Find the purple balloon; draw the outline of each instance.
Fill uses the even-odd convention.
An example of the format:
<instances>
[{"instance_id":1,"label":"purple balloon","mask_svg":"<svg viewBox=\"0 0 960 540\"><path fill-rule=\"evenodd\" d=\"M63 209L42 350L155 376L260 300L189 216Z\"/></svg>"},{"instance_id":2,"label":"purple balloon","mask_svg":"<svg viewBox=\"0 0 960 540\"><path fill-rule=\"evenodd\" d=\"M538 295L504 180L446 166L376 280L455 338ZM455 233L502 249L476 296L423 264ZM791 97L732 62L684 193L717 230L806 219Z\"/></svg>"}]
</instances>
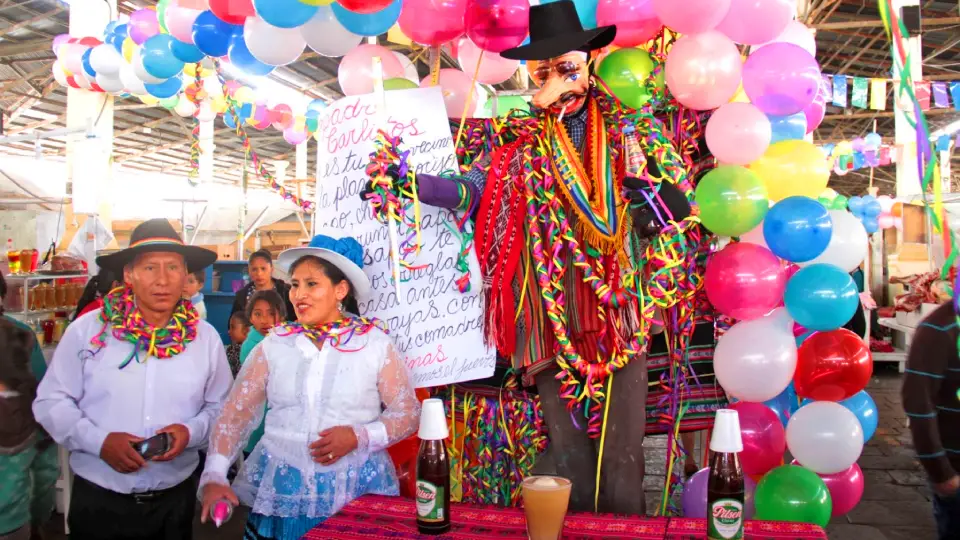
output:
<instances>
[{"instance_id":1,"label":"purple balloon","mask_svg":"<svg viewBox=\"0 0 960 540\"><path fill-rule=\"evenodd\" d=\"M705 467L686 480L682 495L682 502L683 518L707 518L708 483L710 474L710 467ZM752 519L755 513L754 494L757 485L751 478L744 476L745 486L745 519Z\"/></svg>"},{"instance_id":2,"label":"purple balloon","mask_svg":"<svg viewBox=\"0 0 960 540\"><path fill-rule=\"evenodd\" d=\"M745 62L743 70L743 88L753 104L769 115L784 116L795 114L802 111L813 102L819 91L821 80L821 73L816 59L801 47L790 43L773 43L756 51Z\"/></svg>"},{"instance_id":3,"label":"purple balloon","mask_svg":"<svg viewBox=\"0 0 960 540\"><path fill-rule=\"evenodd\" d=\"M129 31L129 37L138 45L144 43L148 38L158 34L160 30L156 11L145 8L136 11L131 14L128 25Z\"/></svg>"},{"instance_id":4,"label":"purple balloon","mask_svg":"<svg viewBox=\"0 0 960 540\"><path fill-rule=\"evenodd\" d=\"M59 47L67 42L70 38L70 34L60 34L53 38L52 43L52 50L56 55Z\"/></svg>"},{"instance_id":5,"label":"purple balloon","mask_svg":"<svg viewBox=\"0 0 960 540\"><path fill-rule=\"evenodd\" d=\"M830 90L827 79L821 78L819 89L815 98L811 104L806 107L803 111L807 121L807 134L812 133L822 122L825 116L826 108L826 97Z\"/></svg>"}]
</instances>

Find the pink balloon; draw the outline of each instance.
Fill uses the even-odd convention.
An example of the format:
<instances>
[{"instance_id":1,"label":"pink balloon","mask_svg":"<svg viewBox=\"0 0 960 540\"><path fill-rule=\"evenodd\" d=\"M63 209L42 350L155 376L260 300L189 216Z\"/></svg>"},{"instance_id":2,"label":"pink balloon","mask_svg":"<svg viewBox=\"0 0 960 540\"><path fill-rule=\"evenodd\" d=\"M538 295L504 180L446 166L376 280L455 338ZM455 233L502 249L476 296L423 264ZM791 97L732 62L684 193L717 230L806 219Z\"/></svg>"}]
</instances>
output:
<instances>
[{"instance_id":1,"label":"pink balloon","mask_svg":"<svg viewBox=\"0 0 960 540\"><path fill-rule=\"evenodd\" d=\"M808 332L809 330L803 326L798 323L794 322L793 325L793 329L792 329L794 337L799 337Z\"/></svg>"},{"instance_id":2,"label":"pink balloon","mask_svg":"<svg viewBox=\"0 0 960 540\"><path fill-rule=\"evenodd\" d=\"M138 45L143 43L150 37L157 35L160 31L159 23L156 10L144 8L131 13L129 21L129 37Z\"/></svg>"},{"instance_id":3,"label":"pink balloon","mask_svg":"<svg viewBox=\"0 0 960 540\"><path fill-rule=\"evenodd\" d=\"M465 29L465 17L467 0L404 0L398 23L402 32L412 40L423 45L436 46L452 40L462 35Z\"/></svg>"},{"instance_id":4,"label":"pink balloon","mask_svg":"<svg viewBox=\"0 0 960 540\"><path fill-rule=\"evenodd\" d=\"M477 72L477 82L485 84L497 84L505 82L519 69L519 61L504 58L498 53L484 52L468 38L460 38L457 47L457 58L462 70L466 73ZM476 69L479 60L479 70Z\"/></svg>"},{"instance_id":5,"label":"pink balloon","mask_svg":"<svg viewBox=\"0 0 960 540\"><path fill-rule=\"evenodd\" d=\"M883 214L878 217L879 229L886 229L895 227L896 222L895 217L891 214Z\"/></svg>"},{"instance_id":6,"label":"pink balloon","mask_svg":"<svg viewBox=\"0 0 960 540\"><path fill-rule=\"evenodd\" d=\"M292 145L298 145L304 142L308 138L308 133L304 130L297 130L292 127L283 130L283 136L286 142Z\"/></svg>"},{"instance_id":7,"label":"pink balloon","mask_svg":"<svg viewBox=\"0 0 960 540\"><path fill-rule=\"evenodd\" d=\"M643 44L656 36L663 25L654 11L652 0L598 0L596 16L598 26L616 25L617 31L613 44L622 47L632 47Z\"/></svg>"},{"instance_id":8,"label":"pink balloon","mask_svg":"<svg viewBox=\"0 0 960 540\"><path fill-rule=\"evenodd\" d=\"M864 476L860 467L855 463L848 469L838 473L826 475L819 475L830 492L832 503L832 510L831 517L843 516L852 510L860 501L864 492L865 482ZM801 466L798 461L793 460L791 464Z\"/></svg>"},{"instance_id":9,"label":"pink balloon","mask_svg":"<svg viewBox=\"0 0 960 540\"><path fill-rule=\"evenodd\" d=\"M723 19L730 7L731 0L653 0L653 8L660 21L666 26L677 32L684 34L690 34L701 33L715 28Z\"/></svg>"},{"instance_id":10,"label":"pink balloon","mask_svg":"<svg viewBox=\"0 0 960 540\"><path fill-rule=\"evenodd\" d=\"M725 17L716 28L737 43L752 45L762 44L775 39L785 28L788 22L792 20L796 10L796 0L732 0L730 8Z\"/></svg>"},{"instance_id":11,"label":"pink balloon","mask_svg":"<svg viewBox=\"0 0 960 540\"><path fill-rule=\"evenodd\" d=\"M771 41L755 46L751 52L753 52L773 43L791 43L801 47L815 57L816 55L816 43L814 35L810 28L795 20L791 20L780 34Z\"/></svg>"},{"instance_id":12,"label":"pink balloon","mask_svg":"<svg viewBox=\"0 0 960 540\"><path fill-rule=\"evenodd\" d=\"M777 307L782 298L786 284L783 268L778 259L770 250L754 244L737 242L729 244L710 258L706 268L705 287L708 298L713 306L720 312L735 319L748 320L762 317Z\"/></svg>"},{"instance_id":13,"label":"pink balloon","mask_svg":"<svg viewBox=\"0 0 960 540\"><path fill-rule=\"evenodd\" d=\"M165 15L165 22L169 33L175 38L185 43L194 44L193 35L193 25L197 18L202 12L199 10L182 7L171 4L167 8Z\"/></svg>"},{"instance_id":14,"label":"pink balloon","mask_svg":"<svg viewBox=\"0 0 960 540\"><path fill-rule=\"evenodd\" d=\"M708 147L721 164L746 165L761 157L769 146L772 134L771 123L765 114L750 103L733 102L725 104L718 108L707 122L705 134Z\"/></svg>"},{"instance_id":15,"label":"pink balloon","mask_svg":"<svg viewBox=\"0 0 960 540\"><path fill-rule=\"evenodd\" d=\"M338 69L338 80L345 96L373 93L374 87L373 58L379 56L381 61L383 75L383 79L403 77L403 66L392 52L384 47L373 44L361 44L349 52L341 59Z\"/></svg>"},{"instance_id":16,"label":"pink balloon","mask_svg":"<svg viewBox=\"0 0 960 540\"><path fill-rule=\"evenodd\" d=\"M785 429L777 414L764 404L740 401L729 406L737 411L739 415L743 449L739 456L744 473L748 475L764 474L770 470L780 465L786 448L786 440Z\"/></svg>"},{"instance_id":17,"label":"pink balloon","mask_svg":"<svg viewBox=\"0 0 960 540\"><path fill-rule=\"evenodd\" d=\"M283 131L290 129L294 123L291 106L284 104L278 104L270 110L271 114L271 121L274 128ZM300 144L298 143L290 143L293 144Z\"/></svg>"},{"instance_id":18,"label":"pink balloon","mask_svg":"<svg viewBox=\"0 0 960 540\"><path fill-rule=\"evenodd\" d=\"M472 112L476 109L478 98L475 91L475 87L470 76L459 70L446 68L439 71L439 86L441 87L448 117L458 119L463 115L469 95L470 102L466 117L472 116ZM424 88L431 86L431 77L428 76L421 81L420 86Z\"/></svg>"},{"instance_id":19,"label":"pink balloon","mask_svg":"<svg viewBox=\"0 0 960 540\"><path fill-rule=\"evenodd\" d=\"M467 0L467 5L465 17L465 24L467 36L479 47L484 50L496 53L518 46L524 41L529 29L529 0Z\"/></svg>"},{"instance_id":20,"label":"pink balloon","mask_svg":"<svg viewBox=\"0 0 960 540\"><path fill-rule=\"evenodd\" d=\"M812 133L822 122L825 116L826 108L826 97L829 91L827 85L829 84L825 79L821 79L817 95L811 104L806 107L803 111L805 115L807 123L807 134Z\"/></svg>"},{"instance_id":21,"label":"pink balloon","mask_svg":"<svg viewBox=\"0 0 960 540\"><path fill-rule=\"evenodd\" d=\"M665 67L667 85L674 97L686 107L697 110L707 110L714 109L730 101L739 89L742 71L742 64L739 50L731 40L717 31L708 31L703 33L685 36L676 41L668 54Z\"/></svg>"},{"instance_id":22,"label":"pink balloon","mask_svg":"<svg viewBox=\"0 0 960 540\"><path fill-rule=\"evenodd\" d=\"M786 43L773 43L759 50L749 56L743 67L743 85L744 91L754 105L767 114L781 116L791 115L801 112L813 102L819 91L822 79L820 69L814 57L797 45Z\"/></svg>"}]
</instances>

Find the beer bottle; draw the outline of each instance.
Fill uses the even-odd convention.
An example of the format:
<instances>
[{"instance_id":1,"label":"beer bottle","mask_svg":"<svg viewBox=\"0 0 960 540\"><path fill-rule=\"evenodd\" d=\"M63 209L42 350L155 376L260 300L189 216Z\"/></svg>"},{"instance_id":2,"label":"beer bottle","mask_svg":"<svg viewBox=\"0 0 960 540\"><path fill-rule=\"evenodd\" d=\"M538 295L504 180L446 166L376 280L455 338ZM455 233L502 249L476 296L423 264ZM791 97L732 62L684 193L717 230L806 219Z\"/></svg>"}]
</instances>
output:
<instances>
[{"instance_id":1,"label":"beer bottle","mask_svg":"<svg viewBox=\"0 0 960 540\"><path fill-rule=\"evenodd\" d=\"M743 538L744 530L744 502L745 492L743 474L738 455L743 449L738 414L736 410L722 409L717 411L713 433L711 438L710 449L713 453L708 481L707 536L709 540L739 540Z\"/></svg>"},{"instance_id":2,"label":"beer bottle","mask_svg":"<svg viewBox=\"0 0 960 540\"><path fill-rule=\"evenodd\" d=\"M445 443L448 433L442 399L426 399L423 404L418 435L421 441L417 462L416 479L416 502L418 531L423 534L442 534L450 531L450 478L449 463Z\"/></svg>"}]
</instances>

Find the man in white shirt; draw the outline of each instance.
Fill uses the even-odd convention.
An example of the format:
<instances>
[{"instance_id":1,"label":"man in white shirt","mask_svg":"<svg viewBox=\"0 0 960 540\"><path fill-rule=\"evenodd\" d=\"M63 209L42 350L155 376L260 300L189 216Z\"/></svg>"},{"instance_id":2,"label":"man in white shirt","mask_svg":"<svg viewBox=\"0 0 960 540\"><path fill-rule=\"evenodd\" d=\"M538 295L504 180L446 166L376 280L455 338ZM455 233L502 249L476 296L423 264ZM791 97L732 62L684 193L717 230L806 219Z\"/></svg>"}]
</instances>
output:
<instances>
[{"instance_id":1,"label":"man in white shirt","mask_svg":"<svg viewBox=\"0 0 960 540\"><path fill-rule=\"evenodd\" d=\"M158 219L141 223L133 232L129 248L97 259L97 265L123 273L126 287L117 289L104 298L104 307L80 317L68 327L40 387L33 407L36 418L57 442L71 451L70 464L75 476L68 521L72 538L100 540L180 540L192 538L196 485L194 473L199 462L198 450L204 447L233 380L222 343L215 329L180 299L187 273L209 266L216 258L215 252L184 244L166 220ZM160 434L166 441L158 446L159 456L133 446Z\"/></svg>"}]
</instances>

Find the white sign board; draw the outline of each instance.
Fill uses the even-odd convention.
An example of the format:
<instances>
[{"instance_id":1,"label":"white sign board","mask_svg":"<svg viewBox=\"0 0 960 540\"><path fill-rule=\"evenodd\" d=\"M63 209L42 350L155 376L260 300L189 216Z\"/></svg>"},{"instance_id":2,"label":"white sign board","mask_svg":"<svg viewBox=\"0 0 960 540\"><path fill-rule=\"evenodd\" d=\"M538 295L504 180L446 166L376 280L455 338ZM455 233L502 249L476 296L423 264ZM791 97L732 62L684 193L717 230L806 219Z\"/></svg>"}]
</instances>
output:
<instances>
[{"instance_id":1,"label":"white sign board","mask_svg":"<svg viewBox=\"0 0 960 540\"><path fill-rule=\"evenodd\" d=\"M368 181L364 171L375 148L378 127L391 136L402 138L402 150L411 150L408 162L419 173L436 175L456 168L456 160L446 112L439 87L385 92L385 110L378 116L376 97L372 94L342 98L324 110L318 130L316 233L337 237L352 235L364 246L364 270L372 282L372 298L360 305L361 315L377 317L387 323L392 337L412 375L416 387L428 387L489 377L495 370L495 352L483 344L483 302L479 269L474 251L470 251L471 288L462 295L454 282L461 276L455 268L460 244L447 226L455 226L456 215L449 211L421 204L422 251L412 265L425 265L423 269L401 271L400 297L391 277L393 270L389 228L372 217L369 204L360 200L359 194Z\"/></svg>"}]
</instances>

